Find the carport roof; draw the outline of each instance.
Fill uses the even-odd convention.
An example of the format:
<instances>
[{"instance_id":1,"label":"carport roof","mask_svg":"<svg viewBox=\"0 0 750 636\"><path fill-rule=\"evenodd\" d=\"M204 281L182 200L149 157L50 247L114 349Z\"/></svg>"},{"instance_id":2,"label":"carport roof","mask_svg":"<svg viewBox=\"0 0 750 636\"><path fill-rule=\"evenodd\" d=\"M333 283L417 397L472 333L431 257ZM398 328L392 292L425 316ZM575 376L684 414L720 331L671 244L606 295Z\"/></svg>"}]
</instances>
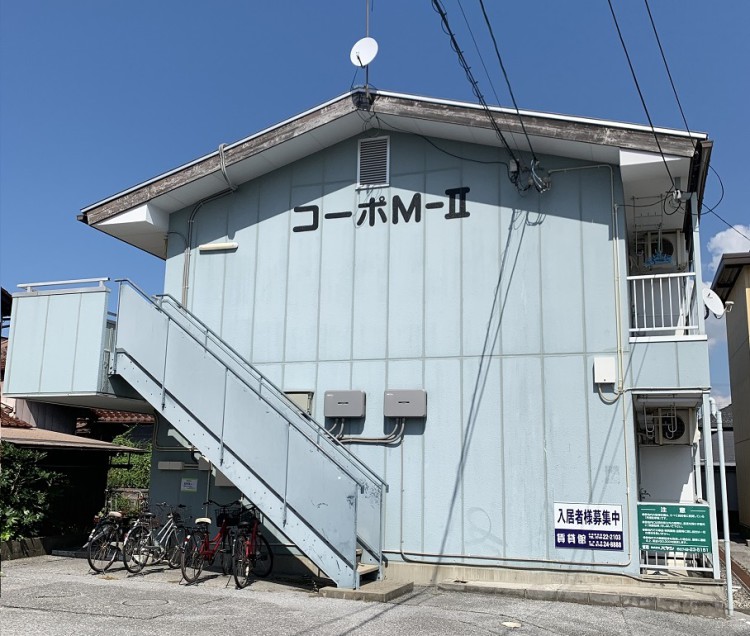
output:
<instances>
[{"instance_id":1,"label":"carport roof","mask_svg":"<svg viewBox=\"0 0 750 636\"><path fill-rule=\"evenodd\" d=\"M61 449L105 452L111 454L123 452L140 453L146 452L144 450L110 443L95 439L61 433L54 431L33 427L27 428L11 427L3 425L0 429L0 438L3 442L7 442L21 447L45 450L54 450Z\"/></svg>"}]
</instances>

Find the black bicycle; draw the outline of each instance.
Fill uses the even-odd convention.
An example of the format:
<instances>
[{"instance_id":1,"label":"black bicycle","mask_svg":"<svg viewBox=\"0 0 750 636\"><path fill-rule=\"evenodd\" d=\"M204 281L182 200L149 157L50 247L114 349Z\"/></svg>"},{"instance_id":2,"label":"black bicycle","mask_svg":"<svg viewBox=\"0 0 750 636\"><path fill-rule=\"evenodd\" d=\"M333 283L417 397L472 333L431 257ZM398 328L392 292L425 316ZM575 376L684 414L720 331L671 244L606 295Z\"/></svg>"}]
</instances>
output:
<instances>
[{"instance_id":1,"label":"black bicycle","mask_svg":"<svg viewBox=\"0 0 750 636\"><path fill-rule=\"evenodd\" d=\"M251 575L258 577L267 577L271 572L273 565L273 553L268 542L261 532L261 522L258 509L254 506L250 506L245 520L239 522L236 536L233 545L232 566L236 586L241 589L247 586Z\"/></svg>"},{"instance_id":2,"label":"black bicycle","mask_svg":"<svg viewBox=\"0 0 750 636\"><path fill-rule=\"evenodd\" d=\"M99 519L90 533L84 548L88 548L87 559L90 566L96 573L101 573L107 570L117 558L120 551L129 522L129 518L117 511L110 511Z\"/></svg>"}]
</instances>

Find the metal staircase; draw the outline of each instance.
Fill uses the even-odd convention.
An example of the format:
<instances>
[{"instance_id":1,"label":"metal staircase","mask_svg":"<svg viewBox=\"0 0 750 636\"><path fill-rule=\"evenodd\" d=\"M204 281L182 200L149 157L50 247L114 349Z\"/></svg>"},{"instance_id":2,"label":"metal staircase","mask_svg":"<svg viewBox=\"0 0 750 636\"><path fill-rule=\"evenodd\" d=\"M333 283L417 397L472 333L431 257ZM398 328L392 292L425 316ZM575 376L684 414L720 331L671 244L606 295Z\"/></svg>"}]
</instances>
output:
<instances>
[{"instance_id":1,"label":"metal staircase","mask_svg":"<svg viewBox=\"0 0 750 636\"><path fill-rule=\"evenodd\" d=\"M385 482L286 397L282 392L208 327L168 295L151 298L127 281L120 281L118 318L109 372L124 379L253 502L311 560L340 587L358 588L362 571L375 570L382 574L382 546ZM358 567L358 549L363 563Z\"/></svg>"}]
</instances>

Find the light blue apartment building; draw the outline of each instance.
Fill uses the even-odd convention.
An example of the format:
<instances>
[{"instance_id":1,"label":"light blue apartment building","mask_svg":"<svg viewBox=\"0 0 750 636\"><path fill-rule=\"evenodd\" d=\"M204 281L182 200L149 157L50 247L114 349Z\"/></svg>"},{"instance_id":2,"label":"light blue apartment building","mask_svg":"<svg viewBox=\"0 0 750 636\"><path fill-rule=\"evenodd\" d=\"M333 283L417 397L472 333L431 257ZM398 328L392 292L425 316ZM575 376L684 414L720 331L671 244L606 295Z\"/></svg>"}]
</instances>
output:
<instances>
[{"instance_id":1,"label":"light blue apartment building","mask_svg":"<svg viewBox=\"0 0 750 636\"><path fill-rule=\"evenodd\" d=\"M6 393L31 400L156 412L152 498L186 504L200 517L204 499L231 500L238 491L260 507L277 538L275 550L301 556L343 587L357 587L364 575L425 581L449 570L490 578L507 568L639 575L684 568L718 578L715 520L699 479L701 455L711 458L711 435L700 435L710 387L701 287L699 212L713 142L703 134L534 112L493 109L491 118L480 106L392 93L354 91L86 208L78 218L89 225L166 260L164 295L149 299L130 283L109 286L99 278L62 285L29 284L14 300ZM653 536L655 507L680 506L700 516L702 548L660 544ZM108 314L109 296L119 290L117 317Z\"/></svg>"}]
</instances>

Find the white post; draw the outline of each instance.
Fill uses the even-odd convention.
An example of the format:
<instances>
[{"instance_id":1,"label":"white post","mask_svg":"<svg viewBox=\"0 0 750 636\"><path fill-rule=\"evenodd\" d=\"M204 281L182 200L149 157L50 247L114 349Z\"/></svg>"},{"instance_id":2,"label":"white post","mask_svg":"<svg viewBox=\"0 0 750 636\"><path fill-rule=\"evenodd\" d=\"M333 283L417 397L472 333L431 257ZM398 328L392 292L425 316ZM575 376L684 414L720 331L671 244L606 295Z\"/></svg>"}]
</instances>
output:
<instances>
[{"instance_id":1,"label":"white post","mask_svg":"<svg viewBox=\"0 0 750 636\"><path fill-rule=\"evenodd\" d=\"M718 410L714 398L710 398L711 410L713 415L715 415L717 424L717 441L719 452L721 496L722 504L722 522L724 549L727 595L727 607L729 617L733 616L733 595L731 561L731 548L730 533L728 517L728 509L725 466L722 413Z\"/></svg>"},{"instance_id":2,"label":"white post","mask_svg":"<svg viewBox=\"0 0 750 636\"><path fill-rule=\"evenodd\" d=\"M718 535L716 517L716 496L714 483L713 466L713 452L711 434L711 414L709 397L706 392L703 396L703 401L701 410L702 432L704 447L704 466L706 482L706 490L705 495L709 505L709 518L711 537L713 579L720 580L720 565L718 549Z\"/></svg>"}]
</instances>

